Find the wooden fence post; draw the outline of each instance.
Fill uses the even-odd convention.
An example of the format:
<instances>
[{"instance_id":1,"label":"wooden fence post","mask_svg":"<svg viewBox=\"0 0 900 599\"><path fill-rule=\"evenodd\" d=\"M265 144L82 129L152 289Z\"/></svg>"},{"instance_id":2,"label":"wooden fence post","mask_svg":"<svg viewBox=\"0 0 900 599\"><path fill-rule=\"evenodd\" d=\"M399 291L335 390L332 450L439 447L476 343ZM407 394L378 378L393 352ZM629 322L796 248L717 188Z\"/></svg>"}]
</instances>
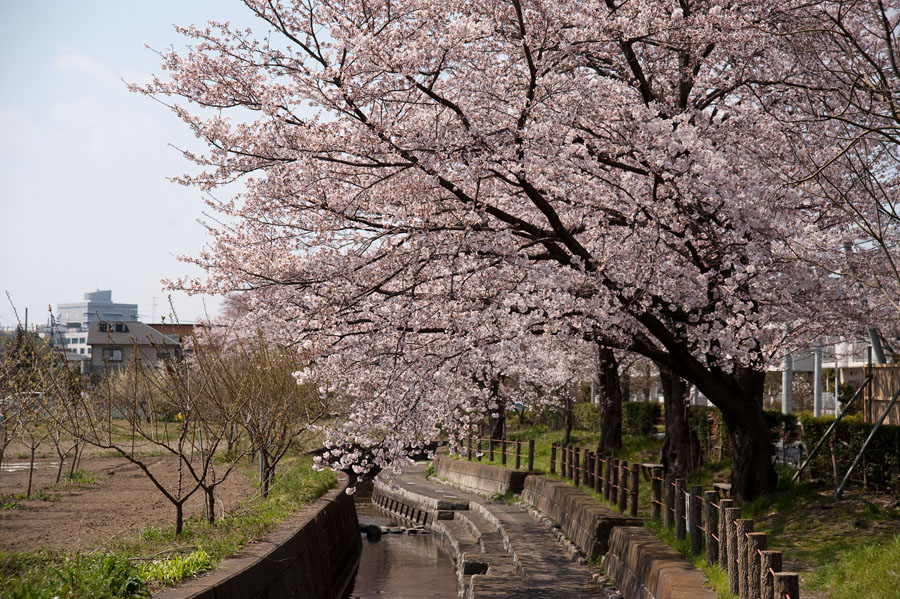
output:
<instances>
[{"instance_id":1,"label":"wooden fence post","mask_svg":"<svg viewBox=\"0 0 900 599\"><path fill-rule=\"evenodd\" d=\"M519 470L521 466L521 441L517 440L515 442L515 470Z\"/></svg>"},{"instance_id":2,"label":"wooden fence post","mask_svg":"<svg viewBox=\"0 0 900 599\"><path fill-rule=\"evenodd\" d=\"M501 464L506 467L507 461L507 442L505 437L500 439L501 460Z\"/></svg>"},{"instance_id":3,"label":"wooden fence post","mask_svg":"<svg viewBox=\"0 0 900 599\"><path fill-rule=\"evenodd\" d=\"M749 595L748 556L748 536L754 529L754 524L753 520L741 518L735 522L737 541L737 551L736 558L738 562L739 590L739 595L740 599L748 599Z\"/></svg>"},{"instance_id":4,"label":"wooden fence post","mask_svg":"<svg viewBox=\"0 0 900 599\"><path fill-rule=\"evenodd\" d=\"M714 564L718 562L719 544L717 539L719 531L718 519L718 509L716 506L716 502L718 495L715 491L706 491L704 494L704 526L706 553L706 560L708 564Z\"/></svg>"},{"instance_id":5,"label":"wooden fence post","mask_svg":"<svg viewBox=\"0 0 900 599\"><path fill-rule=\"evenodd\" d=\"M589 463L589 459L590 453L588 449L584 448L582 451L582 455L581 482L585 485L589 485L589 474L590 470L588 467Z\"/></svg>"},{"instance_id":6,"label":"wooden fence post","mask_svg":"<svg viewBox=\"0 0 900 599\"><path fill-rule=\"evenodd\" d=\"M468 436L467 441L467 457L468 461L472 461L472 438Z\"/></svg>"},{"instance_id":7,"label":"wooden fence post","mask_svg":"<svg viewBox=\"0 0 900 599\"><path fill-rule=\"evenodd\" d=\"M567 475L567 445L560 445L560 469L559 473L561 478L565 479Z\"/></svg>"},{"instance_id":8,"label":"wooden fence post","mask_svg":"<svg viewBox=\"0 0 900 599\"><path fill-rule=\"evenodd\" d=\"M534 439L530 439L528 443L528 471L531 472L534 470L534 455L535 443Z\"/></svg>"},{"instance_id":9,"label":"wooden fence post","mask_svg":"<svg viewBox=\"0 0 900 599\"><path fill-rule=\"evenodd\" d=\"M494 457L495 443L493 437L490 437L488 441L489 459L490 463L494 461Z\"/></svg>"},{"instance_id":10,"label":"wooden fence post","mask_svg":"<svg viewBox=\"0 0 900 599\"><path fill-rule=\"evenodd\" d=\"M691 552L696 555L700 553L702 547L701 524L701 499L702 487L698 485L692 485L690 488L690 493L688 497L688 515L689 533Z\"/></svg>"},{"instance_id":11,"label":"wooden fence post","mask_svg":"<svg viewBox=\"0 0 900 599\"><path fill-rule=\"evenodd\" d=\"M726 508L725 513L725 519L727 526L727 568L729 584L729 592L733 595L739 595L739 588L738 565L736 559L738 553L736 529L735 523L740 517L740 508Z\"/></svg>"},{"instance_id":12,"label":"wooden fence post","mask_svg":"<svg viewBox=\"0 0 900 599\"><path fill-rule=\"evenodd\" d=\"M774 577L774 594L776 599L799 599L799 574L792 572L777 572Z\"/></svg>"},{"instance_id":13,"label":"wooden fence post","mask_svg":"<svg viewBox=\"0 0 900 599\"><path fill-rule=\"evenodd\" d=\"M557 448L556 444L551 444L550 452L550 474L556 474L556 468ZM531 450L533 453L533 440L531 443Z\"/></svg>"},{"instance_id":14,"label":"wooden fence post","mask_svg":"<svg viewBox=\"0 0 900 599\"><path fill-rule=\"evenodd\" d=\"M597 495L602 494L603 466L602 468L603 461L602 458L603 458L602 454L595 454L594 459L594 474L593 478L594 486L594 491Z\"/></svg>"},{"instance_id":15,"label":"wooden fence post","mask_svg":"<svg viewBox=\"0 0 900 599\"><path fill-rule=\"evenodd\" d=\"M728 522L725 516L727 508L733 508L733 500L729 499L720 499L718 503L720 508L718 510L719 524L718 534L719 538L719 566L727 571L728 565Z\"/></svg>"},{"instance_id":16,"label":"wooden fence post","mask_svg":"<svg viewBox=\"0 0 900 599\"><path fill-rule=\"evenodd\" d=\"M622 460L619 465L619 485L618 508L619 512L623 514L627 511L627 474L629 465L627 461Z\"/></svg>"},{"instance_id":17,"label":"wooden fence post","mask_svg":"<svg viewBox=\"0 0 900 599\"><path fill-rule=\"evenodd\" d=\"M748 585L748 596L752 599L759 599L761 590L761 552L767 548L767 537L766 533L755 532L748 534L748 567L747 571Z\"/></svg>"},{"instance_id":18,"label":"wooden fence post","mask_svg":"<svg viewBox=\"0 0 900 599\"><path fill-rule=\"evenodd\" d=\"M618 459L614 458L611 461L612 476L609 502L614 506L617 506L618 502L619 468L619 463Z\"/></svg>"},{"instance_id":19,"label":"wooden fence post","mask_svg":"<svg viewBox=\"0 0 900 599\"><path fill-rule=\"evenodd\" d=\"M632 517L637 517L638 513L639 487L640 465L638 464L633 464L631 468L629 489L630 491L630 508L629 515Z\"/></svg>"},{"instance_id":20,"label":"wooden fence post","mask_svg":"<svg viewBox=\"0 0 900 599\"><path fill-rule=\"evenodd\" d=\"M676 478L675 483L674 510L675 530L675 536L677 540L682 540L686 538L686 507L685 503L686 489L686 480L682 478Z\"/></svg>"},{"instance_id":21,"label":"wooden fence post","mask_svg":"<svg viewBox=\"0 0 900 599\"><path fill-rule=\"evenodd\" d=\"M603 459L605 466L605 475L603 481L603 497L608 502L610 501L611 491L611 480L613 467L612 463L612 459L607 453Z\"/></svg>"},{"instance_id":22,"label":"wooden fence post","mask_svg":"<svg viewBox=\"0 0 900 599\"><path fill-rule=\"evenodd\" d=\"M665 527L671 527L674 523L675 487L675 482L674 475L670 473L666 473L664 480L664 487L663 492L665 500L663 518Z\"/></svg>"},{"instance_id":23,"label":"wooden fence post","mask_svg":"<svg viewBox=\"0 0 900 599\"><path fill-rule=\"evenodd\" d=\"M580 479L581 469L579 465L580 451L576 448L573 454L573 483L576 488L580 485Z\"/></svg>"},{"instance_id":24,"label":"wooden fence post","mask_svg":"<svg viewBox=\"0 0 900 599\"><path fill-rule=\"evenodd\" d=\"M660 520L662 500L662 468L658 467L653 467L651 470L651 492L650 515L651 520Z\"/></svg>"},{"instance_id":25,"label":"wooden fence post","mask_svg":"<svg viewBox=\"0 0 900 599\"><path fill-rule=\"evenodd\" d=\"M778 551L763 550L761 556L761 571L760 575L761 579L761 585L760 599L774 599L774 573L780 572L782 567L782 553Z\"/></svg>"},{"instance_id":26,"label":"wooden fence post","mask_svg":"<svg viewBox=\"0 0 900 599\"><path fill-rule=\"evenodd\" d=\"M477 441L476 456L477 461L481 461L483 456L482 453L482 442L481 438L479 438L475 440Z\"/></svg>"}]
</instances>

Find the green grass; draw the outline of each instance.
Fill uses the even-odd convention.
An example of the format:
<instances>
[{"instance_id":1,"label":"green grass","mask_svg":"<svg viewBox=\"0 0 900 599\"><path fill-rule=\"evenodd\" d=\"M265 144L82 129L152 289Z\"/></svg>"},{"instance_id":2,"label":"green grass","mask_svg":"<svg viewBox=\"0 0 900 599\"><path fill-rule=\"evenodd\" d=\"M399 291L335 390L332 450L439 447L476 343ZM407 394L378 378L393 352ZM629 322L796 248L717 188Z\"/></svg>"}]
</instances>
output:
<instances>
[{"instance_id":1,"label":"green grass","mask_svg":"<svg viewBox=\"0 0 900 599\"><path fill-rule=\"evenodd\" d=\"M186 519L182 534L176 536L173 528L148 527L138 533L118 538L109 548L109 553L71 554L48 552L0 552L0 596L4 599L61 599L87 597L127 599L146 596L148 590L173 585L214 567L219 561L272 530L283 520L302 506L315 500L336 483L336 477L332 471L313 471L309 458L285 458L267 499L256 497L241 504L233 513L211 525L198 516ZM247 476L254 477L255 469L248 469Z\"/></svg>"},{"instance_id":2,"label":"green grass","mask_svg":"<svg viewBox=\"0 0 900 599\"><path fill-rule=\"evenodd\" d=\"M900 533L886 541L867 544L861 547L842 552L836 561L830 563L817 570L810 580L810 588L814 590L828 590L832 596L844 599L881 599L896 598L900 589Z\"/></svg>"},{"instance_id":3,"label":"green grass","mask_svg":"<svg viewBox=\"0 0 900 599\"><path fill-rule=\"evenodd\" d=\"M126 557L103 554L66 554L51 552L12 552L0 551L0 597L11 599L72 599L89 597L93 599L128 599L149 596L147 585L139 578L139 570Z\"/></svg>"}]
</instances>

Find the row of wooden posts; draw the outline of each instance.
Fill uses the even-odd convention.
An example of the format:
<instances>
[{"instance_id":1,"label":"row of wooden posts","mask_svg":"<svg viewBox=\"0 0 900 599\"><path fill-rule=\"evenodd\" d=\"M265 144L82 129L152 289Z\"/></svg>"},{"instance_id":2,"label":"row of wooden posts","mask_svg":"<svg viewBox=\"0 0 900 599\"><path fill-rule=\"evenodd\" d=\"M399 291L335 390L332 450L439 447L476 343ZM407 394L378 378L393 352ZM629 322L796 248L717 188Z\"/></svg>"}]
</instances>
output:
<instances>
[{"instance_id":1,"label":"row of wooden posts","mask_svg":"<svg viewBox=\"0 0 900 599\"><path fill-rule=\"evenodd\" d=\"M597 455L589 450L570 445L551 444L550 473L572 480L576 487L582 484L593 489L595 493L602 495L605 500L614 505L624 514L628 512L631 517L638 517L638 497L640 468L637 464L630 466L627 461Z\"/></svg>"},{"instance_id":2,"label":"row of wooden posts","mask_svg":"<svg viewBox=\"0 0 900 599\"><path fill-rule=\"evenodd\" d=\"M470 438L467 441L466 455L468 461L476 460L481 461L483 454L483 446L487 447L488 460L493 462L495 453L499 453L502 466L508 466L508 457L514 458L514 469L519 470L522 466L522 449L526 446L527 471L532 472L534 468L534 440L525 441L487 438Z\"/></svg>"},{"instance_id":3,"label":"row of wooden posts","mask_svg":"<svg viewBox=\"0 0 900 599\"><path fill-rule=\"evenodd\" d=\"M648 468L651 485L649 515L652 520L662 519L665 527L674 527L677 540L689 538L691 552L700 555L704 547L707 563L716 564L727 570L730 592L741 599L799 599L799 577L797 573L782 571L782 552L767 550L767 533L754 532L754 521L740 518L740 510L730 498L720 498L717 491L704 491L700 485L694 485L687 489L686 480L663 474L662 467L653 465ZM572 480L575 486L583 485L592 489L622 513L637 517L641 465L600 455L583 448L552 444L551 448L550 473Z\"/></svg>"}]
</instances>

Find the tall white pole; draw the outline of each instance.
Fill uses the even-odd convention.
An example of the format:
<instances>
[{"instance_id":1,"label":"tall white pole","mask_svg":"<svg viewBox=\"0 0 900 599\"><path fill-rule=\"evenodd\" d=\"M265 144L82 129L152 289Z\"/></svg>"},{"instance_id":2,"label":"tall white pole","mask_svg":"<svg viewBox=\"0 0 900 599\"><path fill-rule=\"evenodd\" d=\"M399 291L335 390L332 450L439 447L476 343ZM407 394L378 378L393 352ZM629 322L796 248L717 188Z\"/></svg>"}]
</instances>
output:
<instances>
[{"instance_id":1,"label":"tall white pole","mask_svg":"<svg viewBox=\"0 0 900 599\"><path fill-rule=\"evenodd\" d=\"M814 416L818 417L822 416L823 409L822 386L822 349L818 341L814 347L814 378L813 383L814 405Z\"/></svg>"}]
</instances>

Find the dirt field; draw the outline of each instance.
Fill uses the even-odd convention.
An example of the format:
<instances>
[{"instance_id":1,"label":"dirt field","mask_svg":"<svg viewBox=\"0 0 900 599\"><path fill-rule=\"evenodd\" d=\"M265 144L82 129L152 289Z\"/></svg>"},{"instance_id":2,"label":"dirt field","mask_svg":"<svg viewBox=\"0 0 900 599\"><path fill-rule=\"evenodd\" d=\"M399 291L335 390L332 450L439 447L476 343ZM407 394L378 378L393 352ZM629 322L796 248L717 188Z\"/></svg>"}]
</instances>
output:
<instances>
[{"instance_id":1,"label":"dirt field","mask_svg":"<svg viewBox=\"0 0 900 599\"><path fill-rule=\"evenodd\" d=\"M150 526L169 527L173 525L175 511L172 505L138 467L123 458L86 450L79 468L98 479L94 484L68 484L54 485L58 463L57 457L44 454L37 460L32 491L43 490L57 500L17 500L22 509L0 509L0 548L10 550L30 550L44 548L56 550L81 551L102 548L116 537ZM29 459L23 458L22 448L11 448L4 457L0 478L0 494L6 502L13 495L26 492ZM242 473L234 472L218 489L218 510L232 510L238 502L252 493L254 488ZM151 472L158 474L167 488L174 490L177 482L176 459L161 456L148 458ZM189 499L185 507L185 517L204 514L202 496L199 491Z\"/></svg>"}]
</instances>

